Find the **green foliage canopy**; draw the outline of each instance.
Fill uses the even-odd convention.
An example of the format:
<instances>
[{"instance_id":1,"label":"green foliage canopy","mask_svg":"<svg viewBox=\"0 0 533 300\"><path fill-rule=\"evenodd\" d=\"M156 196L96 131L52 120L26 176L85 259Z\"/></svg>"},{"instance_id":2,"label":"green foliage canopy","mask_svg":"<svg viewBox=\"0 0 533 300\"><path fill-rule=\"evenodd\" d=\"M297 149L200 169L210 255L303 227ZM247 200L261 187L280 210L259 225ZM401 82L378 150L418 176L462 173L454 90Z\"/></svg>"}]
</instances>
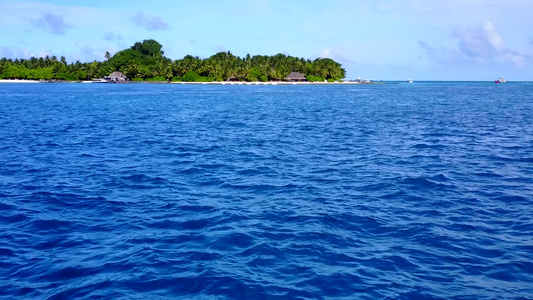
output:
<instances>
[{"instance_id":1,"label":"green foliage canopy","mask_svg":"<svg viewBox=\"0 0 533 300\"><path fill-rule=\"evenodd\" d=\"M345 77L346 73L340 64L329 58L319 58L312 61L307 59L278 54L272 56L260 55L252 56L248 54L242 58L236 56L230 52L220 52L204 59L190 55L173 61L165 57L161 44L154 40L146 40L136 43L131 47L118 52L111 56L107 51L104 56L106 60L101 62L97 61L84 63L76 62L68 64L65 57L60 58L47 56L43 58L17 59L13 60L4 58L0 59L0 79L79 80L86 80L96 78L102 78L114 71L120 71L132 80L213 81L231 80L248 81L256 81L283 80L292 72L301 72L310 81L332 81L339 80Z\"/></svg>"}]
</instances>

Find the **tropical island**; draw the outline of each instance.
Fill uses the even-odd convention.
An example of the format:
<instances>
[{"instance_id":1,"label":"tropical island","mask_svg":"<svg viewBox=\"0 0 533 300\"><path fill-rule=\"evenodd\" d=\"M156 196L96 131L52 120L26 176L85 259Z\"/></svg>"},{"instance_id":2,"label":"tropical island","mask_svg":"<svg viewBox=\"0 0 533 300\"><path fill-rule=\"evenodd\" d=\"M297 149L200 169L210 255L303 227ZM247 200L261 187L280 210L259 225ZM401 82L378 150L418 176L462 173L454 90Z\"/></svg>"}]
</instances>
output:
<instances>
[{"instance_id":1,"label":"tropical island","mask_svg":"<svg viewBox=\"0 0 533 300\"><path fill-rule=\"evenodd\" d=\"M344 78L346 73L340 63L328 58L319 58L312 60L279 54L271 56L264 55L246 56L242 58L234 55L230 52L220 52L204 59L190 55L178 60L172 60L164 56L161 44L151 39L135 43L132 47L120 51L111 56L109 52L104 53L105 61L96 61L83 63L79 61L68 63L65 57L48 56L39 58L33 57L29 59L0 59L0 79L17 79L51 81L84 81L107 77L111 74L120 74L124 81L208 82L225 81L257 82L280 81L291 79L295 81L322 82L333 82L340 81Z\"/></svg>"}]
</instances>

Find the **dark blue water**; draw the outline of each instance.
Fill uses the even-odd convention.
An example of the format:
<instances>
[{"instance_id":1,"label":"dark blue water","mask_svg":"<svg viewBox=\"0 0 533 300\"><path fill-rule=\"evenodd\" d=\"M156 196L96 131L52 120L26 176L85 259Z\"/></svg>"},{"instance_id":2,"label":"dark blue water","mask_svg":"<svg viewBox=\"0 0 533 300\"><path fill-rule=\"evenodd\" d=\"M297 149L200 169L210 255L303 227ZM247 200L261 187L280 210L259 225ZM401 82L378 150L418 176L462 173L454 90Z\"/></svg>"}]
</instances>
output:
<instances>
[{"instance_id":1,"label":"dark blue water","mask_svg":"<svg viewBox=\"0 0 533 300\"><path fill-rule=\"evenodd\" d=\"M0 297L7 299L364 299L533 299L533 86L516 84L450 83L407 84L359 86L239 86L40 84L0 84Z\"/></svg>"}]
</instances>

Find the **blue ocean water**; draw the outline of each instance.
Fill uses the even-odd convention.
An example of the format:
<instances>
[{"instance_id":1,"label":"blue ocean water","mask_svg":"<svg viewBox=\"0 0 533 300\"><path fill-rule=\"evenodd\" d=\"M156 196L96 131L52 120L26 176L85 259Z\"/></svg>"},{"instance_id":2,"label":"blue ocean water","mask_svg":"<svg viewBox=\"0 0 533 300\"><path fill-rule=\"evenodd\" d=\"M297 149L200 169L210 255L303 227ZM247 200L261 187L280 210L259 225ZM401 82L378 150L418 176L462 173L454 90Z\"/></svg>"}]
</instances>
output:
<instances>
[{"instance_id":1,"label":"blue ocean water","mask_svg":"<svg viewBox=\"0 0 533 300\"><path fill-rule=\"evenodd\" d=\"M55 299L489 299L533 299L533 85L460 82L347 86L266 86L38 84L0 84L0 298Z\"/></svg>"}]
</instances>

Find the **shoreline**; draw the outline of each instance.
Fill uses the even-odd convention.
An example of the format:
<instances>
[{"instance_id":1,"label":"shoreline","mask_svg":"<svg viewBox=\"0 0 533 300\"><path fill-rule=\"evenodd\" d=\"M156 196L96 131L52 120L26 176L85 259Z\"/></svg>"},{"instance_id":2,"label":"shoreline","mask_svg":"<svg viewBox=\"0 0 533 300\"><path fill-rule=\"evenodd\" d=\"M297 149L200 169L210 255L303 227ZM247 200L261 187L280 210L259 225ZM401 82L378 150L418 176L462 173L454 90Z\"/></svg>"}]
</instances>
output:
<instances>
[{"instance_id":1,"label":"shoreline","mask_svg":"<svg viewBox=\"0 0 533 300\"><path fill-rule=\"evenodd\" d=\"M0 79L0 83L41 83L41 81L37 80L33 80L17 79Z\"/></svg>"},{"instance_id":2,"label":"shoreline","mask_svg":"<svg viewBox=\"0 0 533 300\"><path fill-rule=\"evenodd\" d=\"M171 84L200 84L223 85L346 85L379 84L386 84L384 83L369 83L347 82L277 82L273 81L267 82L236 82L224 81L222 82L168 82Z\"/></svg>"},{"instance_id":3,"label":"shoreline","mask_svg":"<svg viewBox=\"0 0 533 300\"><path fill-rule=\"evenodd\" d=\"M373 82L369 83L351 82L285 82L281 81L257 82L231 81L224 81L202 82L180 82L158 81L128 81L124 82L110 82L105 84L171 84L206 85L362 85L383 84L387 84L384 82ZM95 83L102 84L101 82L85 81L59 81L37 80L13 79L0 79L0 83Z\"/></svg>"}]
</instances>

